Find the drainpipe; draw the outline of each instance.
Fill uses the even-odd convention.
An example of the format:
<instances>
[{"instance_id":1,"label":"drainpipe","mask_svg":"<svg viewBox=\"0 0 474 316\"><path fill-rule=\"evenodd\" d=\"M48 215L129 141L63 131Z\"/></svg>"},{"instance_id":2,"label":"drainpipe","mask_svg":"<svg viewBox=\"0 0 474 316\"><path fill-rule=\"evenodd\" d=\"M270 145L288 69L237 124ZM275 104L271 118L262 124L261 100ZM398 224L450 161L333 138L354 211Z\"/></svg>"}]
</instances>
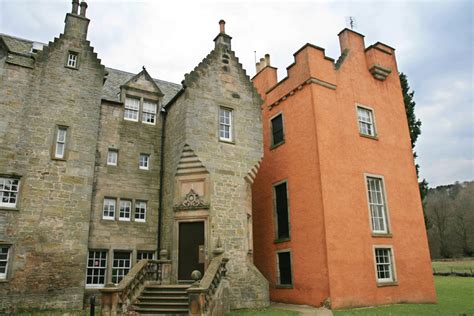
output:
<instances>
[{"instance_id":1,"label":"drainpipe","mask_svg":"<svg viewBox=\"0 0 474 316\"><path fill-rule=\"evenodd\" d=\"M167 113L165 107L162 107L160 112L162 117L162 133L161 137L160 170L160 177L159 182L160 182L158 211L159 211L158 231L157 242L157 259L159 259L159 255L161 248L161 237L163 213L163 189L164 167L164 152L166 133L166 121Z\"/></svg>"}]
</instances>

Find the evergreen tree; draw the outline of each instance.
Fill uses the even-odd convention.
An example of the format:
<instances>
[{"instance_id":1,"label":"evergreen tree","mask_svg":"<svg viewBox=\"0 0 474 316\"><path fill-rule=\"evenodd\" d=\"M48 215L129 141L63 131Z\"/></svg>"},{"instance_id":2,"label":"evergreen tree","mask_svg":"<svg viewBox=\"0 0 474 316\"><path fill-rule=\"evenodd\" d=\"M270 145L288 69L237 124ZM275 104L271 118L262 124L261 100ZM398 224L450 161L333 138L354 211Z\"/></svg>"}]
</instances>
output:
<instances>
[{"instance_id":1,"label":"evergreen tree","mask_svg":"<svg viewBox=\"0 0 474 316\"><path fill-rule=\"evenodd\" d=\"M413 154L414 159L417 159L417 155L414 149L418 137L421 133L421 120L417 119L415 114L415 110L414 91L409 89L410 87L406 75L403 73L399 73L399 77L401 85L406 113L407 117L410 137ZM419 184L420 195L422 200L423 201L428 191L428 183L425 178ZM429 220L424 210L425 225L428 229L430 225ZM419 177L419 165L415 163L417 177Z\"/></svg>"}]
</instances>

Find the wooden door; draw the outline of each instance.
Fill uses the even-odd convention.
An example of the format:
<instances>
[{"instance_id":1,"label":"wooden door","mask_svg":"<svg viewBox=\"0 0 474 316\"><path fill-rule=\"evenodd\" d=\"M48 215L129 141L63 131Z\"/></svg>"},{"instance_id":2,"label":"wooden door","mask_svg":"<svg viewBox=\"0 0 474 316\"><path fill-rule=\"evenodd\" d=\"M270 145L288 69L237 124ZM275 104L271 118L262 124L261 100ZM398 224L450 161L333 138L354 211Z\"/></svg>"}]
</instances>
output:
<instances>
[{"instance_id":1,"label":"wooden door","mask_svg":"<svg viewBox=\"0 0 474 316\"><path fill-rule=\"evenodd\" d=\"M204 222L187 222L179 223L179 237L178 260L178 281L190 281L192 271L199 270L204 275L205 254L204 237Z\"/></svg>"}]
</instances>

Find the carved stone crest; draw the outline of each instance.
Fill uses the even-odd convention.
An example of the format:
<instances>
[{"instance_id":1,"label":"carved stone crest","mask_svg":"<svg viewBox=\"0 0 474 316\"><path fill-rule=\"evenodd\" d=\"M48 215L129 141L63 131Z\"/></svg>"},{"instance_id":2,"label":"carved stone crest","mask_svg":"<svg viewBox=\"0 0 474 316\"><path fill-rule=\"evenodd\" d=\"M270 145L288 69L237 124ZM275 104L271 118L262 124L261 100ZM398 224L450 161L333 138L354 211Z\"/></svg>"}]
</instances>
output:
<instances>
[{"instance_id":1,"label":"carved stone crest","mask_svg":"<svg viewBox=\"0 0 474 316\"><path fill-rule=\"evenodd\" d=\"M209 208L209 204L205 203L197 193L192 189L191 188L188 194L187 194L182 202L174 207L175 210L186 210L201 209L205 209Z\"/></svg>"}]
</instances>

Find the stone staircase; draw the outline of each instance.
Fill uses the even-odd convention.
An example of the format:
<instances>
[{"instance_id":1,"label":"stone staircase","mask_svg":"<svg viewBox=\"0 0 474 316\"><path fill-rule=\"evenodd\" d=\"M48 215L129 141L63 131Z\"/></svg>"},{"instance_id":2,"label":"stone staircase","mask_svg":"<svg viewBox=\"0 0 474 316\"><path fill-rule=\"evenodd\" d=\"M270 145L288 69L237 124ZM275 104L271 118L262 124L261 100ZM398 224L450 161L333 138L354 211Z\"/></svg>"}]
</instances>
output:
<instances>
[{"instance_id":1,"label":"stone staircase","mask_svg":"<svg viewBox=\"0 0 474 316\"><path fill-rule=\"evenodd\" d=\"M186 291L189 287L189 285L161 285L152 283L145 286L145 287L137 299L133 303L130 309L139 314L140 315L153 315L157 314L166 315L188 315L188 295Z\"/></svg>"}]
</instances>

